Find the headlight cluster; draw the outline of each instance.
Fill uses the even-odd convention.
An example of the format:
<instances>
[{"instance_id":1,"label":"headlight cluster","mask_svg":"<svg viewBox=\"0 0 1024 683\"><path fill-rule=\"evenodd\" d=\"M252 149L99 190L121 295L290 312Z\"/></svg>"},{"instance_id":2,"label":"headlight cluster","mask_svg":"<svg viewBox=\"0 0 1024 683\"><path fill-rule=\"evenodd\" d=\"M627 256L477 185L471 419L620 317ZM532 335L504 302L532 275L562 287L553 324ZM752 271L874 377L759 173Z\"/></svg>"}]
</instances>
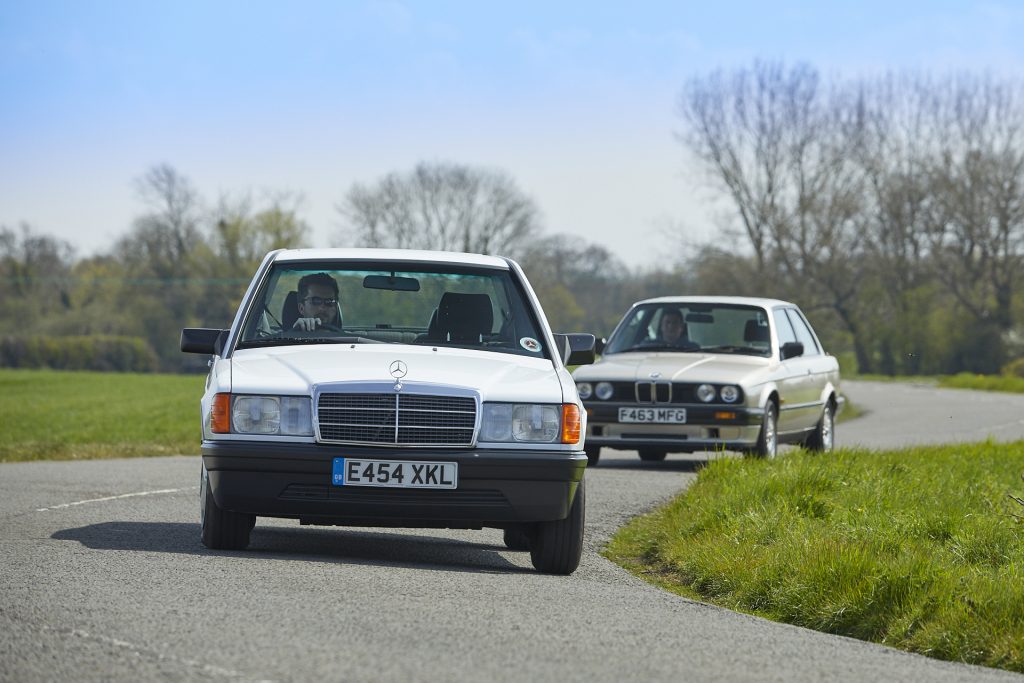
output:
<instances>
[{"instance_id":1,"label":"headlight cluster","mask_svg":"<svg viewBox=\"0 0 1024 683\"><path fill-rule=\"evenodd\" d=\"M597 383L595 387L589 382L583 382L577 383L577 390L581 400L585 400L590 399L593 395L602 400L607 400L611 398L614 392L613 385L609 382L604 381Z\"/></svg>"},{"instance_id":2,"label":"headlight cluster","mask_svg":"<svg viewBox=\"0 0 1024 683\"><path fill-rule=\"evenodd\" d=\"M702 384L697 387L696 392L697 398L701 401L707 403L714 401L718 395L724 403L735 403L739 398L740 394L739 387L732 385L726 385L716 389L715 385L707 384Z\"/></svg>"},{"instance_id":3,"label":"headlight cluster","mask_svg":"<svg viewBox=\"0 0 1024 683\"><path fill-rule=\"evenodd\" d=\"M311 415L311 401L310 397L290 396L274 396L234 395L225 393L216 395L211 416L211 430L216 433L229 433L295 436L309 436L313 434Z\"/></svg>"},{"instance_id":4,"label":"headlight cluster","mask_svg":"<svg viewBox=\"0 0 1024 683\"><path fill-rule=\"evenodd\" d=\"M568 443L578 443L580 438L580 409L574 404L520 404L484 403L479 442Z\"/></svg>"},{"instance_id":5,"label":"headlight cluster","mask_svg":"<svg viewBox=\"0 0 1024 683\"><path fill-rule=\"evenodd\" d=\"M706 383L696 386L696 398L702 402L709 403L719 398L726 403L736 403L740 397L740 390L738 386L732 385L718 386ZM609 400L614 395L614 387L610 382L602 381L595 384L588 382L580 382L576 384L579 395L582 400L587 400L594 396L602 400Z\"/></svg>"}]
</instances>

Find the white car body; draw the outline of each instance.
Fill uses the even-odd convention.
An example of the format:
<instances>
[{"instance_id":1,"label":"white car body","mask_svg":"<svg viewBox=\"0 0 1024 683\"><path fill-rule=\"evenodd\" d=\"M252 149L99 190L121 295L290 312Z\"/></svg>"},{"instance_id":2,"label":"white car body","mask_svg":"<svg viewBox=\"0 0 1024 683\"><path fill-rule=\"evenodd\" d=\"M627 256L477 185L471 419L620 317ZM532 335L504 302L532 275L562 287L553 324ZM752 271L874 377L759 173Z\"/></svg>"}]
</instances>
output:
<instances>
[{"instance_id":1,"label":"white car body","mask_svg":"<svg viewBox=\"0 0 1024 683\"><path fill-rule=\"evenodd\" d=\"M212 548L244 549L257 516L294 518L305 524L477 528L488 526L503 528L510 548L530 550L537 569L553 573L572 573L582 548L586 417L566 362L593 361L592 335L554 335L523 272L513 260L461 253L373 249L307 249L270 252L254 276L229 330L187 329L182 332L182 351L211 354L211 368L201 402L203 435L201 485L203 541ZM301 306L324 307L314 329L292 325L290 315L314 315ZM435 468L443 482L405 479L408 471ZM479 325L470 335L465 326Z\"/></svg>"},{"instance_id":2,"label":"white car body","mask_svg":"<svg viewBox=\"0 0 1024 683\"><path fill-rule=\"evenodd\" d=\"M806 319L794 304L780 300L742 297L662 297L636 302L610 337L607 352L597 363L575 370L574 377L583 394L589 418L586 445L594 465L602 448L637 450L644 460L661 460L666 453L732 449L773 457L778 442L805 443L823 450L832 449L833 420L843 401L839 393L839 367L835 358L825 352ZM764 329L758 342L746 342L758 348L738 351L736 347L711 347L693 342L693 347L677 350L653 346L646 350L642 344L616 352L616 344L627 331L627 321L639 320L644 311L652 318L671 308L694 316L693 310L736 311L737 316L757 317ZM806 325L802 346L808 346L799 355L784 358L777 315L794 325ZM599 399L593 387L606 382L613 387L611 396ZM740 398L730 403L722 399L721 388L735 387ZM712 386L713 396L707 402L696 397L697 387ZM659 393L646 387L652 383L670 385ZM652 418L650 422L624 422L636 416ZM639 321L632 326L640 333L649 333ZM771 425L766 425L766 412L772 412ZM740 355L760 350L763 355ZM699 328L698 322L688 324L690 329Z\"/></svg>"}]
</instances>

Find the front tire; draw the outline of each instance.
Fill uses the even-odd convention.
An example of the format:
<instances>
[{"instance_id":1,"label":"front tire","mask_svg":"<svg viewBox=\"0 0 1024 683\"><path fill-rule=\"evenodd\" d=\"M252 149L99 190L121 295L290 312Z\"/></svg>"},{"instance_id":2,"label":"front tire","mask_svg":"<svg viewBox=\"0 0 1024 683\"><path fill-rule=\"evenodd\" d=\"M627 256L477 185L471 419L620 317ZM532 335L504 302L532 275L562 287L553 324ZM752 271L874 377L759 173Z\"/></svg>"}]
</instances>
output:
<instances>
[{"instance_id":1,"label":"front tire","mask_svg":"<svg viewBox=\"0 0 1024 683\"><path fill-rule=\"evenodd\" d=\"M600 458L601 450L601 446L585 446L585 451L588 458L588 466L592 467L597 465Z\"/></svg>"},{"instance_id":2,"label":"front tire","mask_svg":"<svg viewBox=\"0 0 1024 683\"><path fill-rule=\"evenodd\" d=\"M201 473L200 505L202 542L207 548L219 550L244 550L249 544L251 531L255 524L255 515L240 514L222 509L217 504L213 496L207 469L203 466Z\"/></svg>"},{"instance_id":3,"label":"front tire","mask_svg":"<svg viewBox=\"0 0 1024 683\"><path fill-rule=\"evenodd\" d=\"M565 519L543 522L537 524L537 531L531 546L531 560L536 570L543 573L563 575L568 575L575 571L579 564L582 552L585 516L585 480L580 480L569 514Z\"/></svg>"},{"instance_id":4,"label":"front tire","mask_svg":"<svg viewBox=\"0 0 1024 683\"><path fill-rule=\"evenodd\" d=\"M754 457L771 459L776 457L778 446L777 421L777 409L773 401L769 401L766 406L761 428L756 445L753 451Z\"/></svg>"},{"instance_id":5,"label":"front tire","mask_svg":"<svg viewBox=\"0 0 1024 683\"><path fill-rule=\"evenodd\" d=\"M809 450L816 452L831 452L834 448L834 430L835 406L831 401L827 403L822 415L814 431L807 440L806 445Z\"/></svg>"}]
</instances>

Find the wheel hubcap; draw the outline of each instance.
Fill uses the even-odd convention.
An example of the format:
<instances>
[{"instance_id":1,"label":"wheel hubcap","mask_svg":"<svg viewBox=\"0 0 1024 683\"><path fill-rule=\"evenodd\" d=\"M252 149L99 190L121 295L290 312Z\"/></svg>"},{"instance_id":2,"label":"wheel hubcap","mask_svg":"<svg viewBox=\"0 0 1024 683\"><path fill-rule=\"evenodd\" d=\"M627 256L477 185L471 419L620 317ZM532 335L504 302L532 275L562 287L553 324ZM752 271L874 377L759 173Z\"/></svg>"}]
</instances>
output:
<instances>
[{"instance_id":1,"label":"wheel hubcap","mask_svg":"<svg viewBox=\"0 0 1024 683\"><path fill-rule=\"evenodd\" d=\"M825 451L829 451L833 450L833 440L834 436L833 427L833 414L831 408L827 408L823 417L822 432L822 446Z\"/></svg>"}]
</instances>

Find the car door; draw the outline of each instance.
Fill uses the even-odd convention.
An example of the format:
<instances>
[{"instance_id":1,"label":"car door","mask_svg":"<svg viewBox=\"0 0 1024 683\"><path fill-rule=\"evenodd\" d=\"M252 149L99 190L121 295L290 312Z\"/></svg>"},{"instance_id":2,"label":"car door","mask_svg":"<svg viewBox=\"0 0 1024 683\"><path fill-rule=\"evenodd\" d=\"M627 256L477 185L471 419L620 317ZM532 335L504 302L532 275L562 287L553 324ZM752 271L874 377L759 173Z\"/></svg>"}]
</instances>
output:
<instances>
[{"instance_id":1,"label":"car door","mask_svg":"<svg viewBox=\"0 0 1024 683\"><path fill-rule=\"evenodd\" d=\"M808 426L814 427L820 417L823 406L821 400L822 395L829 377L828 373L829 365L823 361L824 353L803 314L796 308L787 308L786 312L791 322L798 341L804 344L804 353L801 357L801 366L806 375L806 400L814 406L808 416Z\"/></svg>"},{"instance_id":2,"label":"car door","mask_svg":"<svg viewBox=\"0 0 1024 683\"><path fill-rule=\"evenodd\" d=\"M783 434L806 430L816 422L817 408L813 389L812 364L805 355L784 359L780 358L782 376L779 382L780 400L778 430ZM772 310L781 355L781 347L788 342L800 341L785 307Z\"/></svg>"}]
</instances>

